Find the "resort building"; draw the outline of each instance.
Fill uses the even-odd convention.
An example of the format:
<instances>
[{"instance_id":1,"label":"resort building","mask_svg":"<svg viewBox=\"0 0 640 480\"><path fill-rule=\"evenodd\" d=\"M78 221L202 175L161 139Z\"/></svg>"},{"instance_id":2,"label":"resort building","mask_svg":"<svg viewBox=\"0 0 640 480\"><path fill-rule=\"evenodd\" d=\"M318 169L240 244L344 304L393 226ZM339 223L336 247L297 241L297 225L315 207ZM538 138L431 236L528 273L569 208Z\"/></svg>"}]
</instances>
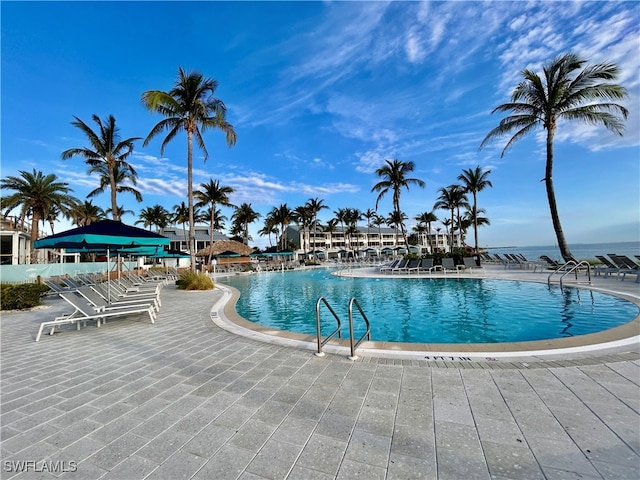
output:
<instances>
[{"instance_id":1,"label":"resort building","mask_svg":"<svg viewBox=\"0 0 640 480\"><path fill-rule=\"evenodd\" d=\"M3 216L0 220L0 265L11 265L26 264L30 263L30 237L31 231L30 226L23 222L20 222L18 218L13 216Z\"/></svg>"},{"instance_id":2,"label":"resort building","mask_svg":"<svg viewBox=\"0 0 640 480\"><path fill-rule=\"evenodd\" d=\"M302 230L298 225L289 225L285 231L287 242L295 246L299 254L313 252L317 255L325 254L330 257L351 252L357 256L373 255L388 256L406 253L404 241L401 231L388 227L357 227L355 233L351 233L345 228L337 226L334 232L328 232L318 229L314 232L310 229ZM420 240L419 245L411 246L411 251L420 255L425 255L438 251L447 252L451 250L450 241L450 236L445 233L433 232L429 234L420 234ZM462 245L461 236L455 232L453 249Z\"/></svg>"},{"instance_id":3,"label":"resort building","mask_svg":"<svg viewBox=\"0 0 640 480\"><path fill-rule=\"evenodd\" d=\"M162 234L170 239L170 250L177 250L187 252L189 252L189 247L188 236L189 232L188 227L183 228L178 226L164 227ZM210 230L208 226L195 226L195 240L196 246L195 251L197 252L209 246L211 242ZM214 234L213 238L214 242L225 240L230 240L227 236L218 231L214 230Z\"/></svg>"}]
</instances>

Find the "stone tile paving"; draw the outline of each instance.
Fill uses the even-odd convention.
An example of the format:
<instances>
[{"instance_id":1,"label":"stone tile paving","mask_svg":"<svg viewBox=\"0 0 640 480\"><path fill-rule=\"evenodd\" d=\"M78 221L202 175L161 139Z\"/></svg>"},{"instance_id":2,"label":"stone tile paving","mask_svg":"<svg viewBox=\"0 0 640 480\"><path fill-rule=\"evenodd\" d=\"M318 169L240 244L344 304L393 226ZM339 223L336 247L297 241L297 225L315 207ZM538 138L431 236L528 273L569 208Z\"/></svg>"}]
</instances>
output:
<instances>
[{"instance_id":1,"label":"stone tile paving","mask_svg":"<svg viewBox=\"0 0 640 480\"><path fill-rule=\"evenodd\" d=\"M291 479L570 479L637 479L640 475L640 365L637 352L536 364L526 368L519 362L434 362L367 357L355 362L332 354L320 359L310 351L263 343L229 333L213 325L209 313L221 292L179 292L169 285L162 292L163 305L155 325L140 317L112 320L102 327L89 326L78 331L70 328L34 343L39 322L60 315L66 307L52 298L46 308L28 312L4 312L0 321L1 347L0 431L3 479Z\"/></svg>"}]
</instances>

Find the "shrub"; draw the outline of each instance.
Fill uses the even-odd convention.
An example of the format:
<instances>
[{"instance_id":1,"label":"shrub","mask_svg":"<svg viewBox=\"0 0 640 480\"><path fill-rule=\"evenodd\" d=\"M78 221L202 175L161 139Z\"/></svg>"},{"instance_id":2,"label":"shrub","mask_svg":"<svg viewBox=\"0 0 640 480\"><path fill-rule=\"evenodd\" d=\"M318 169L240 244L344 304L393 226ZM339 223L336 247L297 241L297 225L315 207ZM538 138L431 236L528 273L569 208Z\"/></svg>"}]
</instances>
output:
<instances>
[{"instance_id":1,"label":"shrub","mask_svg":"<svg viewBox=\"0 0 640 480\"><path fill-rule=\"evenodd\" d=\"M188 290L210 290L214 288L214 284L210 277L206 274L202 273L198 273L190 271L187 271L182 273L176 283L179 289Z\"/></svg>"},{"instance_id":2,"label":"shrub","mask_svg":"<svg viewBox=\"0 0 640 480\"><path fill-rule=\"evenodd\" d=\"M42 304L42 299L49 289L46 285L33 283L27 284L0 284L0 310L15 310L28 309Z\"/></svg>"}]
</instances>

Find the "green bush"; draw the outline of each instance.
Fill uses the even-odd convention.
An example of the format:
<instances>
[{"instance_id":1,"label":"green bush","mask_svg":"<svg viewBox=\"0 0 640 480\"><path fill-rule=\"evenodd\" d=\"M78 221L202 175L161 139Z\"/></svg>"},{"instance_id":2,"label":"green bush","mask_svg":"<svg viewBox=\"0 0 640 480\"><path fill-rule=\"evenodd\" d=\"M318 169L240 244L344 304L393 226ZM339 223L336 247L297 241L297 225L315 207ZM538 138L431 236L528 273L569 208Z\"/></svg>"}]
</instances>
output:
<instances>
[{"instance_id":1,"label":"green bush","mask_svg":"<svg viewBox=\"0 0 640 480\"><path fill-rule=\"evenodd\" d=\"M0 284L0 310L15 310L28 309L42 304L42 299L49 289L46 285L33 283L27 284Z\"/></svg>"},{"instance_id":2,"label":"green bush","mask_svg":"<svg viewBox=\"0 0 640 480\"><path fill-rule=\"evenodd\" d=\"M186 271L181 274L179 278L176 282L178 288L185 290L210 290L214 288L214 284L210 277L206 274L202 273L198 273L190 271Z\"/></svg>"}]
</instances>

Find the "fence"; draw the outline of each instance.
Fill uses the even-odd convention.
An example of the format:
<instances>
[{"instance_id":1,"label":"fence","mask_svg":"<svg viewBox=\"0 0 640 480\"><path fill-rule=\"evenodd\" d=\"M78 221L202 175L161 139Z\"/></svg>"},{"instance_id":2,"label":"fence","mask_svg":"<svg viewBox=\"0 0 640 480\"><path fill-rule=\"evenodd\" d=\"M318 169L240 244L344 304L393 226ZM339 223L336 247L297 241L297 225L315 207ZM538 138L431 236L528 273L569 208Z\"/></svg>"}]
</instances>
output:
<instances>
[{"instance_id":1,"label":"fence","mask_svg":"<svg viewBox=\"0 0 640 480\"><path fill-rule=\"evenodd\" d=\"M63 263L41 264L0 265L0 282L5 283L29 283L36 282L38 278L45 279L58 276L75 276L79 274L94 273L106 273L107 269L107 262L84 262L82 263ZM123 266L123 271L132 270L138 266L137 262L120 262ZM110 266L112 270L115 268L115 262L111 262Z\"/></svg>"}]
</instances>

